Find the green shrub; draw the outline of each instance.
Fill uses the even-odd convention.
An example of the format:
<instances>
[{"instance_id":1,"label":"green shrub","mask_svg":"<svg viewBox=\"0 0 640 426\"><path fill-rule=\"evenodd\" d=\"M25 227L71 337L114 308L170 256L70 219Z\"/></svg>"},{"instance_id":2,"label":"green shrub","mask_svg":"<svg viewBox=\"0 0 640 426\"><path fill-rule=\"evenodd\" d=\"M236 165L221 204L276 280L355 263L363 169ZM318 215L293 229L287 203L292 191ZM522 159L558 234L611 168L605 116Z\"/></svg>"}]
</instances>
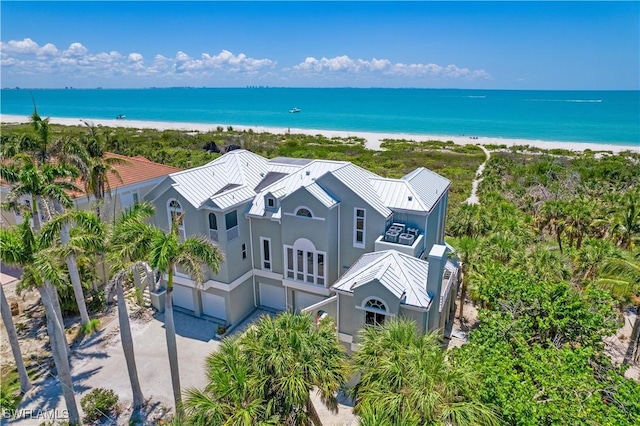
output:
<instances>
[{"instance_id":1,"label":"green shrub","mask_svg":"<svg viewBox=\"0 0 640 426\"><path fill-rule=\"evenodd\" d=\"M83 326L82 327L82 333L86 335L90 335L97 331L100 326L100 321L97 319L90 319L88 323Z\"/></svg>"},{"instance_id":2,"label":"green shrub","mask_svg":"<svg viewBox=\"0 0 640 426\"><path fill-rule=\"evenodd\" d=\"M5 416L5 413L11 413L15 411L21 400L20 391L20 386L17 372L13 370L11 371L3 372L0 379L0 410L3 417Z\"/></svg>"},{"instance_id":3,"label":"green shrub","mask_svg":"<svg viewBox=\"0 0 640 426\"><path fill-rule=\"evenodd\" d=\"M85 420L92 421L115 414L117 410L118 397L113 390L101 388L95 388L81 399L81 406L85 414Z\"/></svg>"}]
</instances>

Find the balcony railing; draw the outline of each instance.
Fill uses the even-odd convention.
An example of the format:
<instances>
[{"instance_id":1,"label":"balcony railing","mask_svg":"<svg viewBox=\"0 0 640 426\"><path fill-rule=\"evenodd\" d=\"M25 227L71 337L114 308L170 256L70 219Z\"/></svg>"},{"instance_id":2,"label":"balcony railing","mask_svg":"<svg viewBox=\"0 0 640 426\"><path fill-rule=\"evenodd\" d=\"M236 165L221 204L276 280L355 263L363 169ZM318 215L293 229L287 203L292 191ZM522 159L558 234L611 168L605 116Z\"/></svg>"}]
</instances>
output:
<instances>
[{"instance_id":1,"label":"balcony railing","mask_svg":"<svg viewBox=\"0 0 640 426\"><path fill-rule=\"evenodd\" d=\"M238 226L234 226L236 227L231 228L226 231L227 242L231 241L239 237L239 230Z\"/></svg>"}]
</instances>

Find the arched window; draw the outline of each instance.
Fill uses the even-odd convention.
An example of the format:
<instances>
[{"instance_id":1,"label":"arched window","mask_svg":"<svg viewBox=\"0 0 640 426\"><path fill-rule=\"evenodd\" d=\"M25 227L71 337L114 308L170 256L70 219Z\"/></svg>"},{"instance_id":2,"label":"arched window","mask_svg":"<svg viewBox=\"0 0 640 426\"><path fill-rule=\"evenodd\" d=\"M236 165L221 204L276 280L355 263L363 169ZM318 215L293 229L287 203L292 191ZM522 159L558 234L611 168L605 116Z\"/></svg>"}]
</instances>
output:
<instances>
[{"instance_id":1,"label":"arched window","mask_svg":"<svg viewBox=\"0 0 640 426\"><path fill-rule=\"evenodd\" d=\"M209 235L211 240L217 242L218 240L218 236L217 219L215 213L211 212L208 217L209 227Z\"/></svg>"},{"instance_id":2,"label":"arched window","mask_svg":"<svg viewBox=\"0 0 640 426\"><path fill-rule=\"evenodd\" d=\"M168 202L168 212L169 226L172 227L174 222L177 227L178 231L178 235L183 239L185 238L184 217L183 210L180 203L177 200L173 199Z\"/></svg>"},{"instance_id":3,"label":"arched window","mask_svg":"<svg viewBox=\"0 0 640 426\"><path fill-rule=\"evenodd\" d=\"M313 217L311 211L305 208L299 208L296 212L296 216L309 217L309 218Z\"/></svg>"},{"instance_id":4,"label":"arched window","mask_svg":"<svg viewBox=\"0 0 640 426\"><path fill-rule=\"evenodd\" d=\"M304 238L297 239L293 246L284 245L285 251L285 256L286 278L302 282L324 286L327 273L327 266L325 261L326 253L317 251L314 245L311 241Z\"/></svg>"},{"instance_id":5,"label":"arched window","mask_svg":"<svg viewBox=\"0 0 640 426\"><path fill-rule=\"evenodd\" d=\"M365 312L365 324L370 325L376 326L384 324L385 319L386 315L386 308L385 304L381 301L377 299L369 299L365 304L364 308Z\"/></svg>"}]
</instances>

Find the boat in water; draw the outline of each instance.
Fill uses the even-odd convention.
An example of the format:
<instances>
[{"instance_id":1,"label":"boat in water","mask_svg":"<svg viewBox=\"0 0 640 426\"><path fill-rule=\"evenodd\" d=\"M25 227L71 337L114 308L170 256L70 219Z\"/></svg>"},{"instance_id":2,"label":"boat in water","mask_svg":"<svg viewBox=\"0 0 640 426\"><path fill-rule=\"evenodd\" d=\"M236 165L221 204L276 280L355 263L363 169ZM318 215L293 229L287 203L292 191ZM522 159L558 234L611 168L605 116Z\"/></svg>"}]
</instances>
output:
<instances>
[{"instance_id":1,"label":"boat in water","mask_svg":"<svg viewBox=\"0 0 640 426\"><path fill-rule=\"evenodd\" d=\"M299 108L295 107L291 109L290 108L289 113L298 113L302 111Z\"/></svg>"},{"instance_id":2,"label":"boat in water","mask_svg":"<svg viewBox=\"0 0 640 426\"><path fill-rule=\"evenodd\" d=\"M117 120L121 120L126 118L126 116L122 114L120 114L115 117Z\"/></svg>"}]
</instances>

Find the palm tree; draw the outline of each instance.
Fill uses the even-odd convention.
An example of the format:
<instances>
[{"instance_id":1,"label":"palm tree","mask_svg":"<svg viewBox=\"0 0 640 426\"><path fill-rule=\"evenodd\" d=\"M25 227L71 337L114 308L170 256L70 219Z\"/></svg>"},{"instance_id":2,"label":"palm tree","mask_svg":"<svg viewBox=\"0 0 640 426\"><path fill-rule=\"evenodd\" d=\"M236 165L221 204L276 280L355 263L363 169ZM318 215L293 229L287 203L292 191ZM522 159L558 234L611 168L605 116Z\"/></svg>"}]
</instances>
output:
<instances>
[{"instance_id":1,"label":"palm tree","mask_svg":"<svg viewBox=\"0 0 640 426\"><path fill-rule=\"evenodd\" d=\"M309 315L302 315L285 312L274 318L267 316L262 317L255 326L250 328L241 339L242 350L247 352L262 381L267 401L273 404L280 417L280 424L287 425L321 424L317 413L310 399L310 393L316 386L321 400L326 407L335 412L338 406L336 393L347 381L347 370L345 353L337 338L334 322L329 318L323 319L316 328L314 319Z\"/></svg>"},{"instance_id":2,"label":"palm tree","mask_svg":"<svg viewBox=\"0 0 640 426\"><path fill-rule=\"evenodd\" d=\"M45 246L41 236L33 233L27 216L24 222L12 229L0 229L0 257L5 264L22 267L21 286L26 288L35 287L39 293L44 306L53 356L62 390L69 414L69 423L74 424L79 424L79 416L73 388L69 362L69 351L63 325L55 308L56 293L53 286L58 285L66 279L62 270L48 255L43 254Z\"/></svg>"},{"instance_id":3,"label":"palm tree","mask_svg":"<svg viewBox=\"0 0 640 426\"><path fill-rule=\"evenodd\" d=\"M574 280L585 282L593 279L598 276L605 262L612 257L617 257L618 250L613 243L607 240L598 238L586 238L582 246L578 249L574 251L573 256Z\"/></svg>"},{"instance_id":4,"label":"palm tree","mask_svg":"<svg viewBox=\"0 0 640 426\"><path fill-rule=\"evenodd\" d=\"M130 267L119 270L110 281L110 285L116 289L117 296L119 325L122 345L132 390L133 404L133 410L139 410L144 404L144 397L139 382L131 329L122 283L126 276L134 269L146 266L141 262L132 264ZM106 291L108 296L110 291Z\"/></svg>"},{"instance_id":5,"label":"palm tree","mask_svg":"<svg viewBox=\"0 0 640 426\"><path fill-rule=\"evenodd\" d=\"M637 301L640 294L640 250L636 250L636 253L624 252L620 257L612 257L605 261L601 276L596 279L596 284L610 291L613 296L619 301L621 307L629 304L631 300ZM629 345L624 358L624 363L627 364L631 360L637 362L640 357L640 315L637 315L633 328Z\"/></svg>"},{"instance_id":6,"label":"palm tree","mask_svg":"<svg viewBox=\"0 0 640 426\"><path fill-rule=\"evenodd\" d=\"M471 369L464 365L457 364L450 360L439 344L439 336L435 333L421 334L412 320L393 320L376 327L365 327L359 334L359 348L353 355L354 370L362 376L353 391L355 398L354 412L362 418L361 425L391 425L416 426L428 424L451 425L498 425L499 420L495 411L478 400L475 395L479 381Z\"/></svg>"},{"instance_id":7,"label":"palm tree","mask_svg":"<svg viewBox=\"0 0 640 426\"><path fill-rule=\"evenodd\" d=\"M640 191L637 190L628 192L618 198L617 203L618 207L611 212L613 214L611 231L613 235L617 237L622 248L627 249L633 249L640 235Z\"/></svg>"},{"instance_id":8,"label":"palm tree","mask_svg":"<svg viewBox=\"0 0 640 426\"><path fill-rule=\"evenodd\" d=\"M5 296L3 287L0 284L0 311L4 325L5 326L16 365L19 377L21 393L25 393L32 387L31 382L28 376L22 356L15 327L9 305Z\"/></svg>"},{"instance_id":9,"label":"palm tree","mask_svg":"<svg viewBox=\"0 0 640 426\"><path fill-rule=\"evenodd\" d=\"M280 425L273 402L267 402L265 387L260 385L260 378L256 377L252 361L249 353L243 350L237 338L227 338L222 341L219 349L208 356L206 361L208 382L207 386L202 390L191 388L185 392L185 398L184 407L188 424L195 426L204 426L228 424L247 425Z\"/></svg>"},{"instance_id":10,"label":"palm tree","mask_svg":"<svg viewBox=\"0 0 640 426\"><path fill-rule=\"evenodd\" d=\"M127 308L123 290L123 280L132 272L136 275L141 268L151 273L149 265L141 261L150 251L153 234L152 228L145 224L145 220L152 216L154 211L153 206L147 203L136 204L132 209L123 212L116 222L107 233L107 245L109 249L108 262L116 272L111 279L108 287L112 287L116 289L118 305L118 315L120 328L121 340L132 390L134 410L140 409L144 404L144 397L139 382L132 336ZM111 291L107 290L108 296Z\"/></svg>"},{"instance_id":11,"label":"palm tree","mask_svg":"<svg viewBox=\"0 0 640 426\"><path fill-rule=\"evenodd\" d=\"M594 203L584 197L577 197L568 204L566 214L567 214L565 231L569 239L569 247L573 246L574 240L576 244L575 247L580 250L584 237L588 232L593 220L593 213L595 209Z\"/></svg>"},{"instance_id":12,"label":"palm tree","mask_svg":"<svg viewBox=\"0 0 640 426\"><path fill-rule=\"evenodd\" d=\"M86 156L83 148L75 139L69 138L52 140L50 136L49 119L44 119L38 114L37 109L34 104L34 110L30 118L30 122L35 134L27 134L9 138L3 138L0 152L4 158L11 158L21 153L29 155L39 165L43 165L49 163L54 157L59 164L69 165L81 171L84 170L84 165Z\"/></svg>"},{"instance_id":13,"label":"palm tree","mask_svg":"<svg viewBox=\"0 0 640 426\"><path fill-rule=\"evenodd\" d=\"M217 274L220 265L223 261L223 253L208 239L204 237L191 237L181 242L179 235L176 220L182 220L181 214L172 224L168 234L157 228L152 228L153 235L149 262L152 268L160 270L167 275L165 306L165 327L173 393L177 411L181 410L181 391L178 366L177 348L173 312L172 298L174 274L175 269L179 268L185 271L200 285L204 280L203 266L207 266Z\"/></svg>"},{"instance_id":14,"label":"palm tree","mask_svg":"<svg viewBox=\"0 0 640 426\"><path fill-rule=\"evenodd\" d=\"M94 126L87 122L83 122L89 130L89 135L84 140L84 146L87 155L86 160L86 171L82 173L82 177L87 195L93 195L96 203L96 212L100 218L100 205L107 194L110 193L110 187L107 176L112 175L121 181L120 175L115 167L117 165L127 165L131 163L123 159L114 157L106 157L105 142L100 139Z\"/></svg>"},{"instance_id":15,"label":"palm tree","mask_svg":"<svg viewBox=\"0 0 640 426\"><path fill-rule=\"evenodd\" d=\"M89 212L73 210L57 216L45 224L42 230L42 238L46 245L53 245L59 235L60 243L50 250L51 254L65 260L68 269L76 302L79 310L82 325L88 324L90 320L86 306L82 283L79 272L76 258L86 253L100 251L104 241L104 234L100 221L96 216ZM75 224L80 232L76 232L73 236L70 235L69 224Z\"/></svg>"},{"instance_id":16,"label":"palm tree","mask_svg":"<svg viewBox=\"0 0 640 426\"><path fill-rule=\"evenodd\" d=\"M41 228L41 214L49 220L54 213L50 201L56 202L65 207L71 207L73 203L69 192L80 190L72 183L68 179L76 176L75 171L67 166L46 164L39 167L33 159L24 153L13 157L9 164L0 163L0 177L12 186L7 196L7 205L15 210L20 208L19 199L24 196L30 197L30 208L35 230ZM42 212L38 211L39 206Z\"/></svg>"},{"instance_id":17,"label":"palm tree","mask_svg":"<svg viewBox=\"0 0 640 426\"><path fill-rule=\"evenodd\" d=\"M542 231L546 228L549 228L549 232L555 235L558 246L561 253L563 252L562 239L566 224L565 219L566 215L565 213L566 207L563 201L550 200L543 203L538 215L537 221L540 231Z\"/></svg>"},{"instance_id":18,"label":"palm tree","mask_svg":"<svg viewBox=\"0 0 640 426\"><path fill-rule=\"evenodd\" d=\"M189 425L218 425L227 424L250 425L320 425L320 420L309 395L316 387L324 405L333 411L337 411L336 391L346 383L347 375L346 355L336 336L334 322L330 319L323 319L317 326L310 315L283 313L275 318L264 316L241 336L224 340L219 351L207 357L207 371L209 383L204 390L189 389L185 402L185 409Z\"/></svg>"},{"instance_id":19,"label":"palm tree","mask_svg":"<svg viewBox=\"0 0 640 426\"><path fill-rule=\"evenodd\" d=\"M484 208L477 204L463 204L458 209L449 224L449 231L452 236L457 237L467 236L470 237L478 237L487 233L491 228L491 224L488 218L488 214Z\"/></svg>"},{"instance_id":20,"label":"palm tree","mask_svg":"<svg viewBox=\"0 0 640 426\"><path fill-rule=\"evenodd\" d=\"M459 318L462 325L463 321L464 305L465 302L467 290L469 282L469 275L475 262L477 255L479 244L478 239L465 236L458 240L455 251L461 263L461 279L462 283L460 297Z\"/></svg>"}]
</instances>

